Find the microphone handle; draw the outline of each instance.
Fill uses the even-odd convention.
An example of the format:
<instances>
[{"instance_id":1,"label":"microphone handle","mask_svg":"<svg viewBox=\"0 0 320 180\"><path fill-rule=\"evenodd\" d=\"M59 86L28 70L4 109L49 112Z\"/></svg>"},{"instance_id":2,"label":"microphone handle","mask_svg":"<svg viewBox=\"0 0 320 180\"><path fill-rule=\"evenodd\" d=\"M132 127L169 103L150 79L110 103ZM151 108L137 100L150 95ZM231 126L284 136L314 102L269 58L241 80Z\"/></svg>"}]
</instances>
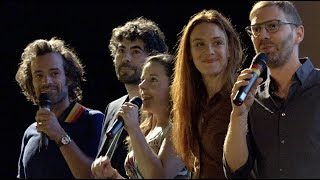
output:
<instances>
[{"instance_id":1,"label":"microphone handle","mask_svg":"<svg viewBox=\"0 0 320 180\"><path fill-rule=\"evenodd\" d=\"M107 134L107 137L110 139L112 139L117 133L124 125L123 119L119 116L118 118L113 125L111 129Z\"/></svg>"},{"instance_id":2,"label":"microphone handle","mask_svg":"<svg viewBox=\"0 0 320 180\"><path fill-rule=\"evenodd\" d=\"M247 96L253 85L256 81L257 77L258 79L258 74L254 72L253 71L253 76L250 80L248 85L246 86L240 87L233 101L235 105L240 106L241 106Z\"/></svg>"},{"instance_id":3,"label":"microphone handle","mask_svg":"<svg viewBox=\"0 0 320 180\"><path fill-rule=\"evenodd\" d=\"M123 129L124 123L124 121L120 115L113 124L113 125L109 131L107 133L107 138L111 139L114 138L114 137L118 132L122 127ZM129 101L132 103L136 105L140 108L142 104L142 101L140 97L136 96L134 97Z\"/></svg>"},{"instance_id":4,"label":"microphone handle","mask_svg":"<svg viewBox=\"0 0 320 180\"><path fill-rule=\"evenodd\" d=\"M40 148L43 149L43 148L47 149L48 145L48 138L46 134L42 132L41 131L40 144Z\"/></svg>"},{"instance_id":5,"label":"microphone handle","mask_svg":"<svg viewBox=\"0 0 320 180\"><path fill-rule=\"evenodd\" d=\"M48 145L48 140L49 142L47 135L45 133L41 132L40 131L40 136L39 147L39 151L42 149L47 149ZM49 106L45 106L47 107L41 107L44 108L50 111L50 110Z\"/></svg>"}]
</instances>

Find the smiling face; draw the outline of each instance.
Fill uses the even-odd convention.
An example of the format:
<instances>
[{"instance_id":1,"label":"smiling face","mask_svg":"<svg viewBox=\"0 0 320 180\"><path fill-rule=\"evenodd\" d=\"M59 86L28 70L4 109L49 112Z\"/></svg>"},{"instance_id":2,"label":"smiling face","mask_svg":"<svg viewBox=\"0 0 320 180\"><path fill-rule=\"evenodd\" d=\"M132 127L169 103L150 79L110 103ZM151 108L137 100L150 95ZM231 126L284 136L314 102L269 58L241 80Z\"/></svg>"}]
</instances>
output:
<instances>
[{"instance_id":1,"label":"smiling face","mask_svg":"<svg viewBox=\"0 0 320 180\"><path fill-rule=\"evenodd\" d=\"M56 104L63 101L68 101L68 90L67 81L63 65L63 61L62 56L56 53L47 53L47 54L35 57L31 63L32 81L35 92L37 97L39 97L40 93L46 92L49 95L52 105Z\"/></svg>"},{"instance_id":2,"label":"smiling face","mask_svg":"<svg viewBox=\"0 0 320 180\"><path fill-rule=\"evenodd\" d=\"M170 99L169 93L170 79L167 75L164 66L159 63L151 61L146 64L143 69L141 79L141 83L139 84L140 94L143 101L143 109L150 112L155 113L163 112L163 110L168 108L169 106L169 97Z\"/></svg>"},{"instance_id":3,"label":"smiling face","mask_svg":"<svg viewBox=\"0 0 320 180\"><path fill-rule=\"evenodd\" d=\"M225 34L220 27L213 23L208 23L204 22L196 25L190 35L190 42L191 54L193 62L202 75L203 76L216 76L224 72L226 68L228 61L228 55L229 57L228 51L227 38Z\"/></svg>"}]
</instances>

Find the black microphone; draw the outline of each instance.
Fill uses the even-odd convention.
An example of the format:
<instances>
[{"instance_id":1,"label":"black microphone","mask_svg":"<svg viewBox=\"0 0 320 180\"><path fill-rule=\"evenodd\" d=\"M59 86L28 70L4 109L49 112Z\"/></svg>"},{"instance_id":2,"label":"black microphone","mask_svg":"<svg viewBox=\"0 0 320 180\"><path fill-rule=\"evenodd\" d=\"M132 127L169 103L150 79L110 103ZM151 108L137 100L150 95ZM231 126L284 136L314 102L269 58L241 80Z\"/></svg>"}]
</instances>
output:
<instances>
[{"instance_id":1,"label":"black microphone","mask_svg":"<svg viewBox=\"0 0 320 180\"><path fill-rule=\"evenodd\" d=\"M241 106L247 96L247 95L255 82L256 82L257 79L264 70L266 68L266 64L268 60L268 58L266 54L264 53L259 53L254 57L250 68L251 68L253 76L249 81L249 85L240 87L236 94L235 98L233 99L233 103L238 106Z\"/></svg>"},{"instance_id":2,"label":"black microphone","mask_svg":"<svg viewBox=\"0 0 320 180\"><path fill-rule=\"evenodd\" d=\"M39 104L40 108L44 108L50 111L50 108L51 102L47 93L41 93L39 99ZM40 139L39 146L39 150L44 148L47 149L48 145L48 138L46 134L42 132L40 132Z\"/></svg>"},{"instance_id":3,"label":"black microphone","mask_svg":"<svg viewBox=\"0 0 320 180\"><path fill-rule=\"evenodd\" d=\"M121 116L119 116L117 120L114 123L112 127L107 133L107 137L110 139L112 139L120 129L124 126L124 122ZM140 97L136 96L134 97L129 101L132 103L136 105L140 108L142 104L142 101Z\"/></svg>"}]
</instances>

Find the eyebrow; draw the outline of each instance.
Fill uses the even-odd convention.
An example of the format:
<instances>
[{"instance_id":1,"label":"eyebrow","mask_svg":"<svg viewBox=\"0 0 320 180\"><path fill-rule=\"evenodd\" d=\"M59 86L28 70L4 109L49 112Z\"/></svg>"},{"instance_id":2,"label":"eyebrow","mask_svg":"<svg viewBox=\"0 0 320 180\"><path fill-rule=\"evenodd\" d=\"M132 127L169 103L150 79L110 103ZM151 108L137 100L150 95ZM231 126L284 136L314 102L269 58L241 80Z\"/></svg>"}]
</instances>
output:
<instances>
[{"instance_id":1,"label":"eyebrow","mask_svg":"<svg viewBox=\"0 0 320 180\"><path fill-rule=\"evenodd\" d=\"M58 68L50 68L49 71L60 71L60 69ZM37 71L33 71L33 73L40 73L44 71L42 70L35 70Z\"/></svg>"},{"instance_id":2,"label":"eyebrow","mask_svg":"<svg viewBox=\"0 0 320 180\"><path fill-rule=\"evenodd\" d=\"M143 48L139 47L141 46L136 45L129 48L132 49L139 49L143 51ZM119 48L126 48L126 46L122 45L120 45Z\"/></svg>"},{"instance_id":3,"label":"eyebrow","mask_svg":"<svg viewBox=\"0 0 320 180\"><path fill-rule=\"evenodd\" d=\"M223 40L226 38L219 36L217 36L210 39L217 40ZM191 41L192 42L197 41L201 41L204 39L202 38L196 38Z\"/></svg>"},{"instance_id":4,"label":"eyebrow","mask_svg":"<svg viewBox=\"0 0 320 180\"><path fill-rule=\"evenodd\" d=\"M257 23L249 26L258 26L262 24L269 23L267 22L277 21L284 22L284 21L276 19L272 19L272 20L265 21L260 23Z\"/></svg>"}]
</instances>

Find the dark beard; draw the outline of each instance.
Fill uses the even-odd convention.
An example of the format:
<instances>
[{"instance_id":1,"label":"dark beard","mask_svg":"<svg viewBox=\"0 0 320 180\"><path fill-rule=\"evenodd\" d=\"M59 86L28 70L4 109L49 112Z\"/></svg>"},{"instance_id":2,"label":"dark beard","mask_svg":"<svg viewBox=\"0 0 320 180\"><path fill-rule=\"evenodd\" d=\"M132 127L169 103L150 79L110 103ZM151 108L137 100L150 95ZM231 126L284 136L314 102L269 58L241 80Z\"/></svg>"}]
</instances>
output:
<instances>
[{"instance_id":1,"label":"dark beard","mask_svg":"<svg viewBox=\"0 0 320 180\"><path fill-rule=\"evenodd\" d=\"M140 71L136 68L126 65L122 65L117 68L117 76L119 81L125 84L139 84L140 82L141 71ZM120 71L121 67L130 67L134 72L134 74L130 75L126 73L120 75Z\"/></svg>"},{"instance_id":2,"label":"dark beard","mask_svg":"<svg viewBox=\"0 0 320 180\"><path fill-rule=\"evenodd\" d=\"M139 84L140 82L140 78L135 76L131 76L127 77L126 75L126 77L122 76L123 77L119 77L119 81L122 83L127 84Z\"/></svg>"},{"instance_id":3,"label":"dark beard","mask_svg":"<svg viewBox=\"0 0 320 180\"><path fill-rule=\"evenodd\" d=\"M52 104L53 105L59 104L60 103L66 99L68 95L68 92L65 93L64 92L62 96L58 96L58 97L53 99Z\"/></svg>"}]
</instances>

